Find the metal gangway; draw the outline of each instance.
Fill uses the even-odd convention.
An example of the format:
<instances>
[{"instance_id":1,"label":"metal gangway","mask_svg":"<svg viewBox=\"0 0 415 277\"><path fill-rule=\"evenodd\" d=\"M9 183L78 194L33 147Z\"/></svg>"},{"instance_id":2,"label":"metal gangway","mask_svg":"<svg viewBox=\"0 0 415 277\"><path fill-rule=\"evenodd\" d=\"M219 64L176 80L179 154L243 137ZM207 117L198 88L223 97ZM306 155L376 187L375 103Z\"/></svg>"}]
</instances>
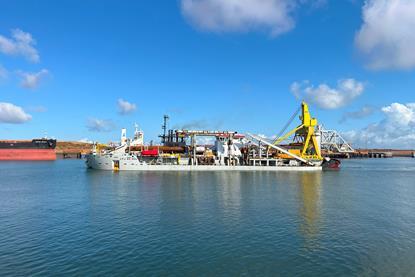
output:
<instances>
[{"instance_id":1,"label":"metal gangway","mask_svg":"<svg viewBox=\"0 0 415 277\"><path fill-rule=\"evenodd\" d=\"M352 147L337 131L325 129L322 125L320 125L316 128L318 128L317 133L319 133L321 137L321 149L328 151L340 153L354 153L355 151Z\"/></svg>"}]
</instances>

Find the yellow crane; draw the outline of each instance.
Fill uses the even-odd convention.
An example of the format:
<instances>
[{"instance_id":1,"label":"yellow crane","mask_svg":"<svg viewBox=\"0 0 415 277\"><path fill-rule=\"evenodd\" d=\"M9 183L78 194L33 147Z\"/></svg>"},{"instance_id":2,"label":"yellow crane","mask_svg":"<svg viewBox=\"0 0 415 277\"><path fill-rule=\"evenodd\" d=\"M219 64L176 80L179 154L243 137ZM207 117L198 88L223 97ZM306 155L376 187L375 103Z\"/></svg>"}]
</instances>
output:
<instances>
[{"instance_id":1,"label":"yellow crane","mask_svg":"<svg viewBox=\"0 0 415 277\"><path fill-rule=\"evenodd\" d=\"M293 142L288 145L289 147L288 151L306 160L316 160L320 161L324 159L321 155L321 152L319 140L319 134L316 133L316 128L318 124L317 119L312 117L309 111L309 108L307 103L303 101L301 105L301 114L300 116L301 124L292 130L276 139L272 144L277 145L293 135L294 135ZM285 154L277 154L281 158L292 158Z\"/></svg>"},{"instance_id":2,"label":"yellow crane","mask_svg":"<svg viewBox=\"0 0 415 277\"><path fill-rule=\"evenodd\" d=\"M93 153L97 153L98 154L102 152L102 150L108 150L113 148L109 146L109 145L96 142L93 145L92 151Z\"/></svg>"}]
</instances>

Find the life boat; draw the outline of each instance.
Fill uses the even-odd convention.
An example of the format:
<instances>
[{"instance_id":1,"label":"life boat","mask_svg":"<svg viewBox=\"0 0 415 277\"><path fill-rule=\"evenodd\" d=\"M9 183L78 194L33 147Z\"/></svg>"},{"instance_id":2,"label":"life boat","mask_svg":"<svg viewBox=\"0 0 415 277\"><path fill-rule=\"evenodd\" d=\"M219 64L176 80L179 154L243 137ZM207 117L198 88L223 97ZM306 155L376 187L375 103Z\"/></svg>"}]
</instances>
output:
<instances>
[{"instance_id":1,"label":"life boat","mask_svg":"<svg viewBox=\"0 0 415 277\"><path fill-rule=\"evenodd\" d=\"M158 149L153 149L149 150L143 150L141 153L142 156L149 157L157 157L159 154Z\"/></svg>"}]
</instances>

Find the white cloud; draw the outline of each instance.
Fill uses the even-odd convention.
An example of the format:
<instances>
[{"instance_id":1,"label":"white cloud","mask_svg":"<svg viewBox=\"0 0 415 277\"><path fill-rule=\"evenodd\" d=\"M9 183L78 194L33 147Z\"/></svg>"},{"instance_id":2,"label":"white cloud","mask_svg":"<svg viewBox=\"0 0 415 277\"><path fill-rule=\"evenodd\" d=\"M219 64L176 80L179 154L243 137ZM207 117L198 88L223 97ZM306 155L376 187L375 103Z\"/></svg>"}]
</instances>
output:
<instances>
[{"instance_id":1,"label":"white cloud","mask_svg":"<svg viewBox=\"0 0 415 277\"><path fill-rule=\"evenodd\" d=\"M295 21L292 14L299 5L309 3L314 7L320 6L326 2L323 0L181 0L181 7L183 15L194 25L200 29L207 31L220 32L244 32L262 30L269 32L273 37L289 31L295 27Z\"/></svg>"},{"instance_id":2,"label":"white cloud","mask_svg":"<svg viewBox=\"0 0 415 277\"><path fill-rule=\"evenodd\" d=\"M115 124L110 120L104 120L95 118L92 118L88 119L86 126L89 131L94 132L108 132L112 131L115 127Z\"/></svg>"},{"instance_id":3,"label":"white cloud","mask_svg":"<svg viewBox=\"0 0 415 277\"><path fill-rule=\"evenodd\" d=\"M1 64L0 67L0 80L2 79L6 79L8 76L8 72Z\"/></svg>"},{"instance_id":4,"label":"white cloud","mask_svg":"<svg viewBox=\"0 0 415 277\"><path fill-rule=\"evenodd\" d=\"M199 145L214 145L215 143L215 138L211 137L203 137L199 136L201 137L196 137L196 144Z\"/></svg>"},{"instance_id":5,"label":"white cloud","mask_svg":"<svg viewBox=\"0 0 415 277\"><path fill-rule=\"evenodd\" d=\"M264 134L257 134L257 136L263 139L267 140L271 140L272 139L268 136Z\"/></svg>"},{"instance_id":6,"label":"white cloud","mask_svg":"<svg viewBox=\"0 0 415 277\"><path fill-rule=\"evenodd\" d=\"M7 55L19 56L23 56L28 60L32 62L39 62L40 58L38 52L34 46L36 42L30 33L26 33L19 29L13 29L12 32L12 37L8 38L0 35L0 52Z\"/></svg>"},{"instance_id":7,"label":"white cloud","mask_svg":"<svg viewBox=\"0 0 415 277\"><path fill-rule=\"evenodd\" d=\"M122 99L118 99L117 103L118 107L118 110L120 114L124 115L129 114L135 111L136 109L136 104L128 102L128 101Z\"/></svg>"},{"instance_id":8,"label":"white cloud","mask_svg":"<svg viewBox=\"0 0 415 277\"><path fill-rule=\"evenodd\" d=\"M257 134L255 135L269 142L274 142L272 141L276 140L277 136L275 135L271 135L271 136L264 134L258 133L260 134Z\"/></svg>"},{"instance_id":9,"label":"white cloud","mask_svg":"<svg viewBox=\"0 0 415 277\"><path fill-rule=\"evenodd\" d=\"M314 104L323 109L336 109L344 106L348 104L353 100L362 94L364 90L364 84L353 79L343 79L339 80L336 88L332 88L325 84L321 84L316 87L312 86L308 81L304 81L300 83L294 82L291 86L291 90L294 95L299 99L303 99L309 102Z\"/></svg>"},{"instance_id":10,"label":"white cloud","mask_svg":"<svg viewBox=\"0 0 415 277\"><path fill-rule=\"evenodd\" d=\"M49 71L45 69L40 70L42 71L32 73L19 71L18 73L22 78L20 85L25 88L32 89L33 89L37 88L41 80L42 79L49 74Z\"/></svg>"},{"instance_id":11,"label":"white cloud","mask_svg":"<svg viewBox=\"0 0 415 277\"><path fill-rule=\"evenodd\" d=\"M409 69L415 67L415 53L414 49L415 41L415 0L366 0L363 10L363 23L355 38L355 43L357 47L366 57L369 68L376 69Z\"/></svg>"},{"instance_id":12,"label":"white cloud","mask_svg":"<svg viewBox=\"0 0 415 277\"><path fill-rule=\"evenodd\" d=\"M79 140L76 142L84 143L93 144L93 141L87 138L84 138Z\"/></svg>"},{"instance_id":13,"label":"white cloud","mask_svg":"<svg viewBox=\"0 0 415 277\"><path fill-rule=\"evenodd\" d=\"M217 130L222 128L224 123L223 119L220 119L211 118L207 119L197 119L173 125L172 127L173 129L190 130L210 130Z\"/></svg>"},{"instance_id":14,"label":"white cloud","mask_svg":"<svg viewBox=\"0 0 415 277\"><path fill-rule=\"evenodd\" d=\"M373 114L376 110L373 106L365 105L367 106L364 106L360 109L356 111L344 113L340 121L340 123L346 122L347 120L352 119L360 119L368 117Z\"/></svg>"},{"instance_id":15,"label":"white cloud","mask_svg":"<svg viewBox=\"0 0 415 277\"><path fill-rule=\"evenodd\" d=\"M43 106L31 106L26 109L30 112L41 113L47 112L47 108Z\"/></svg>"},{"instance_id":16,"label":"white cloud","mask_svg":"<svg viewBox=\"0 0 415 277\"><path fill-rule=\"evenodd\" d=\"M377 123L372 124L361 130L355 131L357 130L350 131L345 133L345 136L351 143L360 147L366 147L366 145L370 148L376 147L389 148L415 148L415 103L402 104L400 103L394 103L381 109L384 116L384 119Z\"/></svg>"},{"instance_id":17,"label":"white cloud","mask_svg":"<svg viewBox=\"0 0 415 277\"><path fill-rule=\"evenodd\" d=\"M0 102L0 123L3 123L18 124L26 122L32 119L32 116L28 114L20 107L10 103Z\"/></svg>"}]
</instances>

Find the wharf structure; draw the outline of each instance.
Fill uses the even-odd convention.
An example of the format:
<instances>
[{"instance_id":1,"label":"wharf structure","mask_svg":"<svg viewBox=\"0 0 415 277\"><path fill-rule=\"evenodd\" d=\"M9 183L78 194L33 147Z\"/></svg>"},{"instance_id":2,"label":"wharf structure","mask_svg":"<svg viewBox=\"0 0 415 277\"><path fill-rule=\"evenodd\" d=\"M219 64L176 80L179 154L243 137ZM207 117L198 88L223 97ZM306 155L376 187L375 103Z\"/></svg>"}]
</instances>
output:
<instances>
[{"instance_id":1,"label":"wharf structure","mask_svg":"<svg viewBox=\"0 0 415 277\"><path fill-rule=\"evenodd\" d=\"M344 159L363 158L397 158L410 157L415 158L415 151L413 150L408 150L386 149L357 149L353 152L347 153L335 152L325 153L325 155L334 158Z\"/></svg>"},{"instance_id":2,"label":"wharf structure","mask_svg":"<svg viewBox=\"0 0 415 277\"><path fill-rule=\"evenodd\" d=\"M337 131L333 130L326 130L324 127L320 126L319 131L321 135L321 144L322 154L327 157L340 159L359 158L381 158L404 157L415 157L415 150L408 150L386 149L354 149Z\"/></svg>"}]
</instances>

